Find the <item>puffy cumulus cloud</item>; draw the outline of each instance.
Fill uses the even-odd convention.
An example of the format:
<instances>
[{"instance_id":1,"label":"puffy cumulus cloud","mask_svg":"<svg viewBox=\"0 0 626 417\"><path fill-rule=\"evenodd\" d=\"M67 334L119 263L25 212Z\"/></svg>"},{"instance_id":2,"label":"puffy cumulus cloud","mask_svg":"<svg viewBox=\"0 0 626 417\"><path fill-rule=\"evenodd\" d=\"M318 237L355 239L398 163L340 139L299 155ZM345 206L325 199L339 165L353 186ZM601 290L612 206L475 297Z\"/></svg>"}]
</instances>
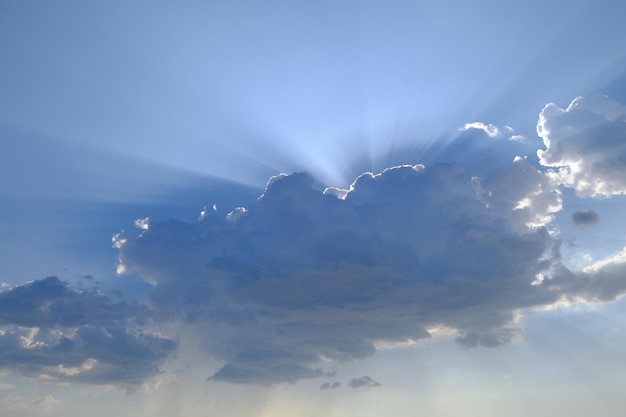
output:
<instances>
[{"instance_id":1,"label":"puffy cumulus cloud","mask_svg":"<svg viewBox=\"0 0 626 417\"><path fill-rule=\"evenodd\" d=\"M109 297L94 290L74 290L54 276L44 279L5 289L0 294L0 369L13 371L29 377L61 381L78 381L99 384L120 384L132 389L141 385L144 380L159 373L158 364L176 347L173 341L141 331L141 327L149 318L149 311L133 303L116 302Z\"/></svg>"},{"instance_id":2,"label":"puffy cumulus cloud","mask_svg":"<svg viewBox=\"0 0 626 417\"><path fill-rule=\"evenodd\" d=\"M598 213L593 210L586 211L578 211L573 213L572 218L573 222L578 226L586 226L595 224L599 221L599 217Z\"/></svg>"},{"instance_id":3,"label":"puffy cumulus cloud","mask_svg":"<svg viewBox=\"0 0 626 417\"><path fill-rule=\"evenodd\" d=\"M400 342L430 337L428 329L443 326L456 329L459 343L466 346L495 346L509 341L518 332L518 310L553 303L564 295L557 288L536 280L559 272L558 244L544 226L561 206L560 196L548 178L522 158L517 158L507 168L491 177L473 178L459 164L437 164L427 168L420 165L395 167L377 175L363 174L346 190L328 189L323 193L312 188L313 179L305 173L274 178L257 202L224 218L210 212L192 225L178 221L152 222L136 237L117 238L121 269L138 275L154 285L146 300L152 308L188 323L209 353L224 363L209 379L240 383L272 384L323 375L326 364L368 357L374 353L376 341Z\"/></svg>"},{"instance_id":4,"label":"puffy cumulus cloud","mask_svg":"<svg viewBox=\"0 0 626 417\"><path fill-rule=\"evenodd\" d=\"M604 96L596 95L589 98L578 97L572 101L565 110L552 103L545 106L540 115L536 131L543 140L546 149L537 151L541 165L553 168L548 174L561 184L575 189L578 195L585 197L605 197L626 193L626 107Z\"/></svg>"},{"instance_id":5,"label":"puffy cumulus cloud","mask_svg":"<svg viewBox=\"0 0 626 417\"><path fill-rule=\"evenodd\" d=\"M501 216L507 217L511 227L517 227L522 233L526 227L541 227L549 223L553 218L553 214L562 209L562 203L561 194L556 185L550 178L527 162L525 158L516 157L509 169L504 169L489 177L481 180L474 180L476 188L480 190L479 198L491 209L499 212Z\"/></svg>"}]
</instances>

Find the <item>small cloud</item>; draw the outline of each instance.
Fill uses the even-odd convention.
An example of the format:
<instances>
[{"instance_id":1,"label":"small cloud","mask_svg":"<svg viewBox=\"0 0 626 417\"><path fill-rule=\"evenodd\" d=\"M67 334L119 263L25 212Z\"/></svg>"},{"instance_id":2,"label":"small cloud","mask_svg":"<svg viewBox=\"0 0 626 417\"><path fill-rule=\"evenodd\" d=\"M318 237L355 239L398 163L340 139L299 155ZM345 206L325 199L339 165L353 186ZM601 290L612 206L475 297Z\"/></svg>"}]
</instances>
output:
<instances>
[{"instance_id":1,"label":"small cloud","mask_svg":"<svg viewBox=\"0 0 626 417\"><path fill-rule=\"evenodd\" d=\"M466 123L463 128L461 128L462 131L466 131L470 129L476 129L481 130L490 137L494 138L500 135L500 129L496 126L492 124L488 124L481 122L473 122L471 123Z\"/></svg>"},{"instance_id":2,"label":"small cloud","mask_svg":"<svg viewBox=\"0 0 626 417\"><path fill-rule=\"evenodd\" d=\"M589 210L587 211L580 211L572 213L572 219L576 226L589 226L595 224L599 221L599 217L598 213L593 210Z\"/></svg>"},{"instance_id":3,"label":"small cloud","mask_svg":"<svg viewBox=\"0 0 626 417\"><path fill-rule=\"evenodd\" d=\"M358 378L354 378L350 380L349 385L351 388L370 387L380 386L381 384L370 377L368 376L363 376Z\"/></svg>"},{"instance_id":4,"label":"small cloud","mask_svg":"<svg viewBox=\"0 0 626 417\"><path fill-rule=\"evenodd\" d=\"M328 382L323 383L320 387L320 390L336 389L340 387L341 385L341 383L337 381L338 382L333 382L332 384Z\"/></svg>"}]
</instances>

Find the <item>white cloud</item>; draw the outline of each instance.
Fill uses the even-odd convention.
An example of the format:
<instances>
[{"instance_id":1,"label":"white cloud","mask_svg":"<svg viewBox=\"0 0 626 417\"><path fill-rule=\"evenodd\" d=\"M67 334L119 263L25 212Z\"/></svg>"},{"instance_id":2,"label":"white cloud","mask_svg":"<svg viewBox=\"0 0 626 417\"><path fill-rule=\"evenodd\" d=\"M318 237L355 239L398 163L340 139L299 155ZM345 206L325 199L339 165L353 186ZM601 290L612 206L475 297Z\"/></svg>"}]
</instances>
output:
<instances>
[{"instance_id":1,"label":"white cloud","mask_svg":"<svg viewBox=\"0 0 626 417\"><path fill-rule=\"evenodd\" d=\"M524 141L526 139L524 135L516 134L514 129L510 126L506 125L502 128L492 124L481 122L473 122L471 123L466 123L460 130L464 132L471 130L479 130L484 132L488 137L493 138L498 138L503 137L511 141L520 142Z\"/></svg>"},{"instance_id":2,"label":"white cloud","mask_svg":"<svg viewBox=\"0 0 626 417\"><path fill-rule=\"evenodd\" d=\"M540 115L537 127L537 133L543 140L546 149L537 151L541 165L552 168L549 175L561 184L575 189L578 195L585 197L605 197L626 193L626 107L604 96L596 95L589 98L576 97L565 110L552 103L545 106Z\"/></svg>"},{"instance_id":3,"label":"white cloud","mask_svg":"<svg viewBox=\"0 0 626 417\"><path fill-rule=\"evenodd\" d=\"M494 138L499 136L501 134L500 129L496 126L492 124L488 124L481 122L474 122L470 123L466 123L463 128L461 128L462 131L466 131L470 129L476 129L481 130L490 137Z\"/></svg>"}]
</instances>

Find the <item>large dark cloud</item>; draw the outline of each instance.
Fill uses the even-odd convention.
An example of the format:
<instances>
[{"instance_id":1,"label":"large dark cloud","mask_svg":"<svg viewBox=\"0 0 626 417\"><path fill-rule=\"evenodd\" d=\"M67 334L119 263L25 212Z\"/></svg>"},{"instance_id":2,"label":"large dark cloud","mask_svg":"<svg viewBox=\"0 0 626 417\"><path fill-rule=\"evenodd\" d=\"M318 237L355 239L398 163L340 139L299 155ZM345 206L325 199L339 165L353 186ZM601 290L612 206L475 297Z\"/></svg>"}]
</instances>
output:
<instances>
[{"instance_id":1,"label":"large dark cloud","mask_svg":"<svg viewBox=\"0 0 626 417\"><path fill-rule=\"evenodd\" d=\"M274 176L259 199L224 216L205 210L197 222L138 220L139 234L114 237L114 246L119 249L119 272L134 274L152 285L140 304L119 302L95 290L77 290L53 277L0 291L0 367L34 377L137 386L160 372L159 366L177 347L173 340L149 331L153 326L167 320L185 341L189 338L222 364L208 374L208 380L250 384L271 384L327 375L337 362L368 358L376 352L377 342L403 342L431 337L431 329L446 327L455 331L459 345L493 347L509 342L520 330L520 313L527 309L544 308L564 301L611 302L626 292L626 256L623 252L576 272L561 263L560 244L552 222L563 203L559 185L575 187L580 195L605 197L623 192L623 109L600 97L591 101L575 100L566 111L549 104L540 115L539 130L547 149L538 153L548 172L542 172L524 157L516 157L508 164L496 164L476 178L460 164L407 165L390 168L379 174L364 173L347 189L315 190L313 177L305 173ZM593 216L582 214L577 222L592 222ZM602 134L605 139L594 142L587 137ZM361 377L354 384L370 384Z\"/></svg>"},{"instance_id":2,"label":"large dark cloud","mask_svg":"<svg viewBox=\"0 0 626 417\"><path fill-rule=\"evenodd\" d=\"M550 284L552 276L561 271L558 243L544 226L561 206L560 193L551 187L551 180L520 157L506 169L487 179L473 178L458 164L439 164L426 168L420 165L396 167L378 175L362 174L348 190L328 189L323 193L312 189L313 180L307 173L276 177L255 204L225 219L212 214L191 225L179 221L149 222L139 237L119 240L121 269L139 274L154 285L148 299L151 307L196 325L207 351L226 363L210 378L232 382L274 383L321 375L324 361L342 361L368 357L374 353L376 340L399 341L429 337L428 328L444 325L454 328L459 332L458 342L467 346L496 346L509 341L518 331L516 320L518 310L554 303L565 294Z\"/></svg>"},{"instance_id":3,"label":"large dark cloud","mask_svg":"<svg viewBox=\"0 0 626 417\"><path fill-rule=\"evenodd\" d=\"M160 373L158 366L176 346L172 340L142 332L141 328L150 318L150 313L144 308L133 303L117 302L96 290L74 290L54 276L4 290L0 295L0 369L6 369L31 377L45 377L52 380L124 385L131 389L140 385L148 378Z\"/></svg>"}]
</instances>

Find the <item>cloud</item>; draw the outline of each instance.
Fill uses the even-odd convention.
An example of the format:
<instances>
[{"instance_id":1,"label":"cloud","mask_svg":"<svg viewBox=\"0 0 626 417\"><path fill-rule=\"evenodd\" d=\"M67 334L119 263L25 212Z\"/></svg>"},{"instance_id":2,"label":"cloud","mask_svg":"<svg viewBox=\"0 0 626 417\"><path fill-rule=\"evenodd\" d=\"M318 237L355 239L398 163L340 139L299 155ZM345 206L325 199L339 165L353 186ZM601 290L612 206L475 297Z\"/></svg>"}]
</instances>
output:
<instances>
[{"instance_id":1,"label":"cloud","mask_svg":"<svg viewBox=\"0 0 626 417\"><path fill-rule=\"evenodd\" d=\"M547 285L551 286L566 294L568 299L574 301L583 300L596 303L611 302L623 296L626 291L626 281L623 276L626 276L626 246L622 251L603 260L599 261L579 272L572 272L562 268Z\"/></svg>"},{"instance_id":2,"label":"cloud","mask_svg":"<svg viewBox=\"0 0 626 417\"><path fill-rule=\"evenodd\" d=\"M593 210L589 210L587 211L580 211L572 213L572 219L577 226L586 226L595 224L599 221L599 217L598 213Z\"/></svg>"},{"instance_id":3,"label":"cloud","mask_svg":"<svg viewBox=\"0 0 626 417\"><path fill-rule=\"evenodd\" d=\"M372 387L378 386L382 385L378 382L374 381L371 377L367 376L363 376L358 378L354 378L350 380L349 385L351 388Z\"/></svg>"},{"instance_id":4,"label":"cloud","mask_svg":"<svg viewBox=\"0 0 626 417\"><path fill-rule=\"evenodd\" d=\"M564 301L610 302L625 294L626 251L579 271L568 269L561 260L559 235L553 232L554 215L563 208L561 185L571 186L569 174L591 176L574 185L594 184L577 192L594 196L607 196L619 192L619 162L603 161L612 155L603 141L591 158L595 162L583 173L554 161L569 161L577 145L583 155L590 150L584 139L591 125L567 118L576 112L609 126L608 132L618 132L622 108L597 98L588 103L579 98L565 111L548 104L539 120L546 150L538 152L543 165L538 168L526 157L511 158L507 164L493 164L476 176L461 164L405 165L359 176L347 189L329 188L319 191L308 173L273 176L261 196L246 207L237 207L225 216L214 210L203 210L197 222L138 220L137 234L116 235L112 241L119 252L119 272L139 277L152 286L139 303L120 302L94 289L74 288L54 277L0 290L0 367L29 377L100 384L117 384L136 389L166 373L159 368L176 351L178 339L194 344L220 363L218 369L207 369L208 381L268 385L324 376L339 363L371 357L379 346L397 345L431 337L429 329L448 328L463 347L494 347L510 342L521 330L519 318L525 310L545 308ZM574 212L573 221L579 225L597 222L597 212ZM353 378L354 384L369 384L364 378ZM340 385L326 383L320 389L333 389ZM165 322L172 335L162 333ZM83 285L95 281L85 276Z\"/></svg>"},{"instance_id":5,"label":"cloud","mask_svg":"<svg viewBox=\"0 0 626 417\"><path fill-rule=\"evenodd\" d=\"M488 124L481 122L473 122L471 123L466 123L463 128L461 128L462 131L466 131L470 129L476 129L481 130L490 137L496 137L500 135L500 129L496 126L492 124Z\"/></svg>"},{"instance_id":6,"label":"cloud","mask_svg":"<svg viewBox=\"0 0 626 417\"><path fill-rule=\"evenodd\" d=\"M346 190L315 191L309 174L284 175L274 179L256 203L225 218L211 212L192 225L177 221L153 222L136 237L118 238L122 270L137 274L154 286L146 298L151 307L195 328L193 336L212 355L225 363L209 380L243 383L271 384L321 376L326 362L354 360L369 357L375 352L374 341L401 341L431 337L427 329L443 325L458 330L458 343L468 346L496 346L507 342L519 331L516 321L518 310L557 302L562 293L545 285L532 285L539 275L550 276L560 263L558 243L544 227L561 207L561 197L549 178L521 158L516 158L506 169L484 178L471 177L459 164L399 166L376 175L364 173Z\"/></svg>"},{"instance_id":7,"label":"cloud","mask_svg":"<svg viewBox=\"0 0 626 417\"><path fill-rule=\"evenodd\" d=\"M575 189L579 196L600 198L626 193L626 107L604 96L596 95L589 98L576 97L565 110L552 103L545 106L540 115L537 127L537 133L543 140L546 149L537 151L541 165L552 168L549 175L561 184Z\"/></svg>"},{"instance_id":8,"label":"cloud","mask_svg":"<svg viewBox=\"0 0 626 417\"><path fill-rule=\"evenodd\" d=\"M159 373L158 365L175 347L175 343L169 339L143 332L141 328L150 317L148 310L133 303L115 302L106 295L87 290L74 290L54 276L3 290L0 295L0 369L13 371L26 376L61 381L77 381L98 384L121 384L129 387L141 385L144 380Z\"/></svg>"},{"instance_id":9,"label":"cloud","mask_svg":"<svg viewBox=\"0 0 626 417\"><path fill-rule=\"evenodd\" d=\"M130 316L139 314L140 307L122 302L116 303L106 295L91 291L74 291L56 277L49 277L44 279L13 287L12 289L0 292L0 325L11 324L26 327L51 328L56 326L71 327L89 324L99 326L110 326L126 320Z\"/></svg>"},{"instance_id":10,"label":"cloud","mask_svg":"<svg viewBox=\"0 0 626 417\"><path fill-rule=\"evenodd\" d=\"M489 138L506 137L508 140L520 142L525 140L524 136L519 134L515 134L514 130L511 126L505 125L503 129L495 125L481 122L473 122L471 123L467 123L460 129L461 131L476 130L480 130L484 132Z\"/></svg>"},{"instance_id":11,"label":"cloud","mask_svg":"<svg viewBox=\"0 0 626 417\"><path fill-rule=\"evenodd\" d=\"M320 385L320 390L335 389L339 388L341 385L341 383L339 382L334 382L331 384L330 382L326 382Z\"/></svg>"}]
</instances>

